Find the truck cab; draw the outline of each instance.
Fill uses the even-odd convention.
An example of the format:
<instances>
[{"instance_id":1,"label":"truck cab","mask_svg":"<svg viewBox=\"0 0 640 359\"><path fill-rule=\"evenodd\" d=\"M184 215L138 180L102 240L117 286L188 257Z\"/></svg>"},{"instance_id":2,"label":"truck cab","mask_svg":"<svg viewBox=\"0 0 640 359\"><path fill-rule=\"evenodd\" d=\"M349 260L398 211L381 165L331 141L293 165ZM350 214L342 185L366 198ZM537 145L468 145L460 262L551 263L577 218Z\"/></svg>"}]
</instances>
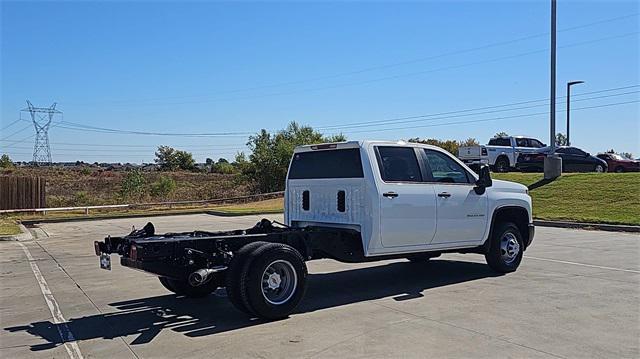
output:
<instances>
[{"instance_id":1,"label":"truck cab","mask_svg":"<svg viewBox=\"0 0 640 359\"><path fill-rule=\"evenodd\" d=\"M331 144L301 146L295 149L287 177L285 196L285 221L290 227L323 226L353 229L361 233L364 256L370 257L399 254L446 251L456 249L475 248L485 245L491 234L493 222L505 209L526 240L524 247L528 245L532 226L531 199L525 186L505 181L491 181L482 185L480 176L459 160L441 148L417 143L382 141L353 141Z\"/></svg>"}]
</instances>

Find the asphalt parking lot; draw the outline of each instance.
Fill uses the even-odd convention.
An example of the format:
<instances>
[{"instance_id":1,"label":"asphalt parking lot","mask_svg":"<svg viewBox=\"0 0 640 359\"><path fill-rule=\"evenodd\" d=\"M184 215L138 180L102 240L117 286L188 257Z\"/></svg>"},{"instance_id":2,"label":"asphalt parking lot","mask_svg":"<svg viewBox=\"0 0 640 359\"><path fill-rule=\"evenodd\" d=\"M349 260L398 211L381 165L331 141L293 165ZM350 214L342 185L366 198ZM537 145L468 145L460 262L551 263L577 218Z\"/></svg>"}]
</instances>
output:
<instances>
[{"instance_id":1,"label":"asphalt parking lot","mask_svg":"<svg viewBox=\"0 0 640 359\"><path fill-rule=\"evenodd\" d=\"M121 267L115 259L112 271L100 270L92 243L108 234L119 235L127 233L132 225L144 226L145 218L43 224L32 230L37 240L0 242L0 357L89 358L259 357L264 358L295 357L485 357L640 358L640 235L537 227L536 238L517 273L498 275L491 272L480 255L445 255L426 264L413 264L403 260L358 264L345 264L327 260L310 262L307 294L294 315L284 321L266 322L250 318L234 309L221 290L205 299L186 299L167 292L154 276ZM152 218L158 232L198 229L209 230L244 228L253 225L260 216L218 217L203 214ZM281 220L281 215L267 217Z\"/></svg>"}]
</instances>

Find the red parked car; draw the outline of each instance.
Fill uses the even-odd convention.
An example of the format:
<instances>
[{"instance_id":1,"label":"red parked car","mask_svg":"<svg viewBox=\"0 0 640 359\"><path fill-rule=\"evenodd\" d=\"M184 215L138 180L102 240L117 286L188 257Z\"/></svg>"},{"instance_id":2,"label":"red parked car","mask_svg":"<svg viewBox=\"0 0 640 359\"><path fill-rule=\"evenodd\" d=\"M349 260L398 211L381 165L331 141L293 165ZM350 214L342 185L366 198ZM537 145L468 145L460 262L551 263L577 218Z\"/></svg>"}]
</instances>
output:
<instances>
[{"instance_id":1,"label":"red parked car","mask_svg":"<svg viewBox=\"0 0 640 359\"><path fill-rule=\"evenodd\" d=\"M601 159L606 161L610 172L615 172L619 173L624 172L640 171L640 161L636 160L630 159L625 158L617 154L609 153L603 153L596 156Z\"/></svg>"}]
</instances>

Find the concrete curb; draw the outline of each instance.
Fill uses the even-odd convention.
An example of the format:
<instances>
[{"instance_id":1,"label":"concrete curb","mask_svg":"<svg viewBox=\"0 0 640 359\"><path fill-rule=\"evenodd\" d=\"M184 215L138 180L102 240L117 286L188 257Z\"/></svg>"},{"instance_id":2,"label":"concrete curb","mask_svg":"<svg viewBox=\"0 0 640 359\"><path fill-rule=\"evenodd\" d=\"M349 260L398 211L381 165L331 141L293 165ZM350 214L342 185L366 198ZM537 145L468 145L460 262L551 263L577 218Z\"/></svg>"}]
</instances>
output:
<instances>
[{"instance_id":1,"label":"concrete curb","mask_svg":"<svg viewBox=\"0 0 640 359\"><path fill-rule=\"evenodd\" d=\"M538 220L534 220L534 225L544 227L569 228L578 229L599 230L603 231L622 232L640 233L640 226L624 225L601 224L597 223L586 223L576 222L558 221Z\"/></svg>"},{"instance_id":2,"label":"concrete curb","mask_svg":"<svg viewBox=\"0 0 640 359\"><path fill-rule=\"evenodd\" d=\"M19 226L22 232L22 233L16 235L8 236L0 236L0 241L26 241L34 239L30 231L22 224L19 225Z\"/></svg>"}]
</instances>

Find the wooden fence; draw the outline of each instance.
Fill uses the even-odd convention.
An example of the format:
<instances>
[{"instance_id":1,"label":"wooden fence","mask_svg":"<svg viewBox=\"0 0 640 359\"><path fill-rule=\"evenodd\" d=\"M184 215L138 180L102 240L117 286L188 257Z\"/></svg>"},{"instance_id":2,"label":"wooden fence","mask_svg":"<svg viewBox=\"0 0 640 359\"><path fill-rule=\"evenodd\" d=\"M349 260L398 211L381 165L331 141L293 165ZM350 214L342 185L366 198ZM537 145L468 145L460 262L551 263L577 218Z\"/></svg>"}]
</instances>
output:
<instances>
[{"instance_id":1,"label":"wooden fence","mask_svg":"<svg viewBox=\"0 0 640 359\"><path fill-rule=\"evenodd\" d=\"M38 177L0 176L0 210L17 209L21 209L46 208L46 178Z\"/></svg>"}]
</instances>

